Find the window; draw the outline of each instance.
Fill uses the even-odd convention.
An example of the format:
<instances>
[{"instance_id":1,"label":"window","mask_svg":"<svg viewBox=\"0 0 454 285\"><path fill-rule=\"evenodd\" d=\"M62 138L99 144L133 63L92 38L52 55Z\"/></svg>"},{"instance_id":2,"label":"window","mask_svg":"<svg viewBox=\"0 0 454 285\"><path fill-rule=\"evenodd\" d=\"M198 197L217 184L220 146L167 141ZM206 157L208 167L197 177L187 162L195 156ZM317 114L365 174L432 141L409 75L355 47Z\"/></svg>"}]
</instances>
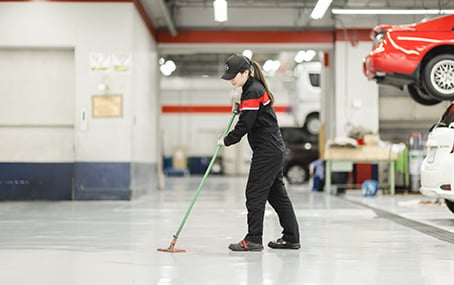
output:
<instances>
[{"instance_id":1,"label":"window","mask_svg":"<svg viewBox=\"0 0 454 285\"><path fill-rule=\"evenodd\" d=\"M313 87L320 87L320 73L309 73L309 77L310 83Z\"/></svg>"}]
</instances>

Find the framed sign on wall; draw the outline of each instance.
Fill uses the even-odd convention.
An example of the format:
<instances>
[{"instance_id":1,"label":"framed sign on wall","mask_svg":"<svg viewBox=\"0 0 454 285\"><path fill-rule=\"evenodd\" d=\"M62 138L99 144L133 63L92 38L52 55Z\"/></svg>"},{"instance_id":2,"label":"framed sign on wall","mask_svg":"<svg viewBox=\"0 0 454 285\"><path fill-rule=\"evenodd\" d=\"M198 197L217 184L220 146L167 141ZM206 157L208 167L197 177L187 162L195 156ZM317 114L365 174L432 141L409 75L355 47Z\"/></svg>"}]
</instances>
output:
<instances>
[{"instance_id":1,"label":"framed sign on wall","mask_svg":"<svg viewBox=\"0 0 454 285\"><path fill-rule=\"evenodd\" d=\"M93 116L95 118L102 118L119 117L123 117L123 99L122 101L123 95L96 95L92 96Z\"/></svg>"}]
</instances>

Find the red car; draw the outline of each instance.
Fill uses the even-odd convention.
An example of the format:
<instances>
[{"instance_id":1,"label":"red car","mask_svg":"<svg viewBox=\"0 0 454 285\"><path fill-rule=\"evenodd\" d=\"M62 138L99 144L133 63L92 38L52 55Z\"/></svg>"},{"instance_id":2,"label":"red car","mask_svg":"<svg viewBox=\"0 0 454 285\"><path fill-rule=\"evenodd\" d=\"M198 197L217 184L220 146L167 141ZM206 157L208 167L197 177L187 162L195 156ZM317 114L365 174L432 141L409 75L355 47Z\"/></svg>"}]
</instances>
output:
<instances>
[{"instance_id":1,"label":"red car","mask_svg":"<svg viewBox=\"0 0 454 285\"><path fill-rule=\"evenodd\" d=\"M373 49L363 61L363 71L367 78L376 80L378 84L392 85L402 89L406 86L411 97L417 102L424 105L434 105L443 100L454 100L454 15L448 15L407 25L379 25L372 30L371 35L373 42Z\"/></svg>"}]
</instances>

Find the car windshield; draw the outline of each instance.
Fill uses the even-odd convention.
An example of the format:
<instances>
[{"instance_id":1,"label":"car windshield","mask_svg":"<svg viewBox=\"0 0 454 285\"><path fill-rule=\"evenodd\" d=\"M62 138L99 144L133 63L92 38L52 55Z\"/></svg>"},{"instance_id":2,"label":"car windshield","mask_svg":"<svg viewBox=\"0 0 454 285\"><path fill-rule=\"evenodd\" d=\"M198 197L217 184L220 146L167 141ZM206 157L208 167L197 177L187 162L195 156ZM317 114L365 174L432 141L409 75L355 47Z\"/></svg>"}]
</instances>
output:
<instances>
[{"instance_id":1,"label":"car windshield","mask_svg":"<svg viewBox=\"0 0 454 285\"><path fill-rule=\"evenodd\" d=\"M315 87L320 87L320 73L309 73L310 84Z\"/></svg>"},{"instance_id":2,"label":"car windshield","mask_svg":"<svg viewBox=\"0 0 454 285\"><path fill-rule=\"evenodd\" d=\"M441 116L440 123L441 123L447 124L445 125L448 126L453 122L454 122L454 104L451 104L446 110L442 117Z\"/></svg>"}]
</instances>

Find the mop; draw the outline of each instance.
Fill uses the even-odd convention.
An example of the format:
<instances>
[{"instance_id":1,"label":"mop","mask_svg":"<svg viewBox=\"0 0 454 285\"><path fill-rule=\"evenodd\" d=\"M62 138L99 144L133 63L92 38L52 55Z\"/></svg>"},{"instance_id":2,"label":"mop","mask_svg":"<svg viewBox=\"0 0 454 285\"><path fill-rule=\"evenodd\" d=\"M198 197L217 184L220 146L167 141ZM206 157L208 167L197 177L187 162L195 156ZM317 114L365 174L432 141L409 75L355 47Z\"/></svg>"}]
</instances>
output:
<instances>
[{"instance_id":1,"label":"mop","mask_svg":"<svg viewBox=\"0 0 454 285\"><path fill-rule=\"evenodd\" d=\"M219 144L216 149L214 154L208 166L196 192L195 193L189 206L179 227L173 238L168 248L158 248L157 250L159 251L175 253L180 252L185 252L185 249L175 249L175 245L182 229L195 203L204 184L206 179L209 174L217 156L222 146ZM227 135L233 123L234 119L237 114L236 110L232 111L232 116L229 122L227 127L224 132L224 136Z\"/></svg>"}]
</instances>

